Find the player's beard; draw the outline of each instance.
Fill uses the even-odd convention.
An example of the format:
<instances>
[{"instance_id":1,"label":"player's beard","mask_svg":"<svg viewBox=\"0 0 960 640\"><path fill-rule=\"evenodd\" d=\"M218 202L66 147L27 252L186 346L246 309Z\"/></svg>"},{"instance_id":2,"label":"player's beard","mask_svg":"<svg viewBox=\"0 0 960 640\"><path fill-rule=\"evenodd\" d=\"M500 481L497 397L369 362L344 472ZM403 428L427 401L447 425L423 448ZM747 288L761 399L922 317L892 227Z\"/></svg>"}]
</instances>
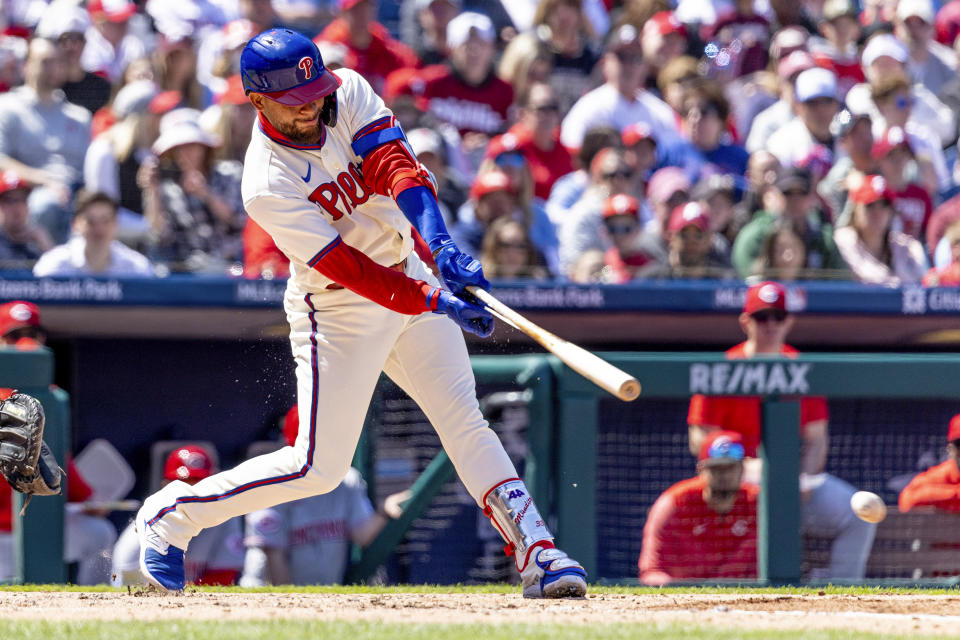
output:
<instances>
[{"instance_id":1,"label":"player's beard","mask_svg":"<svg viewBox=\"0 0 960 640\"><path fill-rule=\"evenodd\" d=\"M323 122L318 120L317 124L306 127L298 127L296 123L276 125L277 130L292 141L301 144L315 144L320 140L321 134L321 129L324 125Z\"/></svg>"}]
</instances>

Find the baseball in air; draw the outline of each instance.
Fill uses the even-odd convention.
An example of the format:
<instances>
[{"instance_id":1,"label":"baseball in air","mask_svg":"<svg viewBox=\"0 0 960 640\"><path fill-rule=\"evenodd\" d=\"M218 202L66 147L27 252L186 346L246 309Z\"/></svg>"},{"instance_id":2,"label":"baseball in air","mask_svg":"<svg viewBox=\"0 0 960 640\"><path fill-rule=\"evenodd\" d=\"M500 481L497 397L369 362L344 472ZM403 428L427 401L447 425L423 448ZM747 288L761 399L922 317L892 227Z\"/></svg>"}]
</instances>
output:
<instances>
[{"instance_id":1,"label":"baseball in air","mask_svg":"<svg viewBox=\"0 0 960 640\"><path fill-rule=\"evenodd\" d=\"M850 502L851 508L856 515L861 519L867 522L874 523L879 523L886 517L887 509L882 499L877 494L867 491L857 491L851 497Z\"/></svg>"}]
</instances>

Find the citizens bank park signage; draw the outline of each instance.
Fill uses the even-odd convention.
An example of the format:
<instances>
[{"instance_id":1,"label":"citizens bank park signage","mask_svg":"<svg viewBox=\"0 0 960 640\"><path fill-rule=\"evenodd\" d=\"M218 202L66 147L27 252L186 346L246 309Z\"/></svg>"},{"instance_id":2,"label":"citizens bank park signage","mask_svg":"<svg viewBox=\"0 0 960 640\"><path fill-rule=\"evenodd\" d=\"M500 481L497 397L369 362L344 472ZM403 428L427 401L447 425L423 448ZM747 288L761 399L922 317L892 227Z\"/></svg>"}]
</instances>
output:
<instances>
[{"instance_id":1,"label":"citizens bank park signage","mask_svg":"<svg viewBox=\"0 0 960 640\"><path fill-rule=\"evenodd\" d=\"M745 361L732 361L716 363L699 363L691 364L689 370L689 392L713 395L751 395L808 394L810 388L808 376L812 369L813 364L785 361L767 362Z\"/></svg>"}]
</instances>

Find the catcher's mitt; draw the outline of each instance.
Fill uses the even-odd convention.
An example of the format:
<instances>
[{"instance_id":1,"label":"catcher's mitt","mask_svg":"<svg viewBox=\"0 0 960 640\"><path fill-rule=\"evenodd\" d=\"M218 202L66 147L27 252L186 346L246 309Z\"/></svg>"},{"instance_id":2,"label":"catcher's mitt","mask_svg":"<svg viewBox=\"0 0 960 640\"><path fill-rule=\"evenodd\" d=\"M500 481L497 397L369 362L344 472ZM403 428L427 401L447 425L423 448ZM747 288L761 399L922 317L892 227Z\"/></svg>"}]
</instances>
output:
<instances>
[{"instance_id":1,"label":"catcher's mitt","mask_svg":"<svg viewBox=\"0 0 960 640\"><path fill-rule=\"evenodd\" d=\"M0 472L15 491L28 495L28 499L34 495L53 495L61 493L61 471L52 453L43 441L45 418L42 406L36 398L22 393L15 393L0 404Z\"/></svg>"}]
</instances>

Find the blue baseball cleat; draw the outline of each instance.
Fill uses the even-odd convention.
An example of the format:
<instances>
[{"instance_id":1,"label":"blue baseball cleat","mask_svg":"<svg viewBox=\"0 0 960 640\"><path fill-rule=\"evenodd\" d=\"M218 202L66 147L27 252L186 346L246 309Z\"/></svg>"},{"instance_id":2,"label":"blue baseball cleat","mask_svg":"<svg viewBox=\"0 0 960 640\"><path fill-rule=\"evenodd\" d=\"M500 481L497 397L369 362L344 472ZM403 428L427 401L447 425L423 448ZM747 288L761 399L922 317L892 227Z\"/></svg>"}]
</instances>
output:
<instances>
[{"instance_id":1,"label":"blue baseball cleat","mask_svg":"<svg viewBox=\"0 0 960 640\"><path fill-rule=\"evenodd\" d=\"M580 564L558 549L550 547L535 549L534 556L522 572L523 596L527 598L575 598L585 596L587 588L586 572Z\"/></svg>"},{"instance_id":2,"label":"blue baseball cleat","mask_svg":"<svg viewBox=\"0 0 960 640\"><path fill-rule=\"evenodd\" d=\"M164 591L182 591L185 586L184 551L165 542L157 532L146 523L146 519L137 514L136 528L140 545L139 566L141 572L149 583Z\"/></svg>"}]
</instances>

